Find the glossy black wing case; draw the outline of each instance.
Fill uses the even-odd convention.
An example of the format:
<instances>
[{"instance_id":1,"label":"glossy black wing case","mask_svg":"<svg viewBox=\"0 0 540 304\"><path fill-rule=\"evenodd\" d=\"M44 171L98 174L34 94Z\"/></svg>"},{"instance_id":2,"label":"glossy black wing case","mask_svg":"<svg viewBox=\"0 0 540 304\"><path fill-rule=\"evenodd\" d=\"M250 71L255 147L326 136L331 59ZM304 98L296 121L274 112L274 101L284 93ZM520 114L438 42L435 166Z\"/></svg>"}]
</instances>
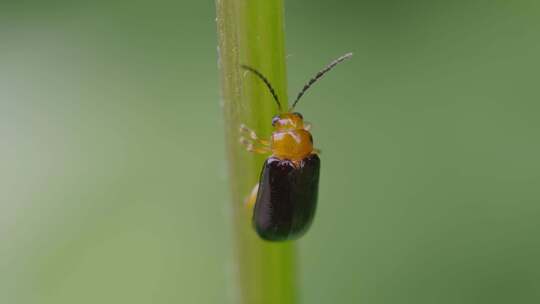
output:
<instances>
[{"instance_id":1,"label":"glossy black wing case","mask_svg":"<svg viewBox=\"0 0 540 304\"><path fill-rule=\"evenodd\" d=\"M253 214L253 225L261 238L272 241L279 241L295 239L304 234L310 226L315 213L317 202L320 165L320 159L315 153L303 159L297 167L290 160L283 160L273 157L268 158L265 162L261 174L259 188Z\"/></svg>"}]
</instances>

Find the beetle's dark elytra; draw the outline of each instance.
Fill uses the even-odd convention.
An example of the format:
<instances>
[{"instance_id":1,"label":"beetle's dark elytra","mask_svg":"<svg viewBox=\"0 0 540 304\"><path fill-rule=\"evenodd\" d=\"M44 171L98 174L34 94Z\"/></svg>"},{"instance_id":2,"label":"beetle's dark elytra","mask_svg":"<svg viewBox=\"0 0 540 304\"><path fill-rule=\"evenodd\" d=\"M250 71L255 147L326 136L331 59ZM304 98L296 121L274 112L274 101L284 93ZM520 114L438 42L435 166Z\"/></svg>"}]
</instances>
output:
<instances>
[{"instance_id":1,"label":"beetle's dark elytra","mask_svg":"<svg viewBox=\"0 0 540 304\"><path fill-rule=\"evenodd\" d=\"M259 187L253 215L253 225L261 238L272 241L280 241L296 239L303 235L310 226L315 213L317 201L320 164L320 158L315 154L311 154L295 166L292 161L271 157L265 161L261 174Z\"/></svg>"}]
</instances>

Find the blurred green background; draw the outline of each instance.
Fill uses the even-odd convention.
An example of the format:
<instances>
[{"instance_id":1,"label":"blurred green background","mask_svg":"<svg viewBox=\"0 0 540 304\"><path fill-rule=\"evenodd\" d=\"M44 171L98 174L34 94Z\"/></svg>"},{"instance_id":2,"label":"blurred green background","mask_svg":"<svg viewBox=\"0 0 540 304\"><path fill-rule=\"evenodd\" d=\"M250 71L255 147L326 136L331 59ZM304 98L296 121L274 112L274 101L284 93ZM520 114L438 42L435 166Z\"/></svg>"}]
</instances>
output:
<instances>
[{"instance_id":1,"label":"blurred green background","mask_svg":"<svg viewBox=\"0 0 540 304\"><path fill-rule=\"evenodd\" d=\"M310 232L299 243L301 303L536 303L540 301L540 143L539 139L540 1L312 1L286 1L286 26L289 81L292 96L317 69L348 50L356 53L354 59L337 68L307 94L297 109L313 124L316 144L324 151L318 216ZM213 1L57 1L1 1L0 15L0 303L232 303L233 255L216 58L215 9Z\"/></svg>"}]
</instances>

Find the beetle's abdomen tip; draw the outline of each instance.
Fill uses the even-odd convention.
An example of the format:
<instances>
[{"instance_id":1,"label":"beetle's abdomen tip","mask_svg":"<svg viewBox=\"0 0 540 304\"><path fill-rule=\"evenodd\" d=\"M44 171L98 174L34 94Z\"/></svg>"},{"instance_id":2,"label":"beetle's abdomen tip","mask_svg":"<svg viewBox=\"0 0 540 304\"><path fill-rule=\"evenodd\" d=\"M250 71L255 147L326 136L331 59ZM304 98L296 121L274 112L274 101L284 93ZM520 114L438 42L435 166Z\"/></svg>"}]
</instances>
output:
<instances>
[{"instance_id":1,"label":"beetle's abdomen tip","mask_svg":"<svg viewBox=\"0 0 540 304\"><path fill-rule=\"evenodd\" d=\"M289 235L277 234L268 233L267 231L261 231L257 230L257 233L260 238L266 241L273 242L279 242L294 241L298 239L304 235L306 231L302 231L301 233L293 234Z\"/></svg>"}]
</instances>

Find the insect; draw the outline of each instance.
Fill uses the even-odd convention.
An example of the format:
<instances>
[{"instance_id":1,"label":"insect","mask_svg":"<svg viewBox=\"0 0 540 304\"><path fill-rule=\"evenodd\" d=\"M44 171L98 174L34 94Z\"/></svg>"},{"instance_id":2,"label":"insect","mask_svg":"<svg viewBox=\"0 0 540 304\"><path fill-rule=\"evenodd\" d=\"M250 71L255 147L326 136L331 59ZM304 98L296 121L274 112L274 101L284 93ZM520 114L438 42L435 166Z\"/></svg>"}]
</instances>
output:
<instances>
[{"instance_id":1,"label":"insect","mask_svg":"<svg viewBox=\"0 0 540 304\"><path fill-rule=\"evenodd\" d=\"M270 241L278 241L293 240L302 236L310 227L316 210L318 191L320 165L319 150L314 148L313 138L310 132L311 124L304 122L303 117L300 113L293 111L299 100L312 85L330 70L343 61L351 57L353 53L348 53L336 59L320 71L306 83L288 110L284 112L277 95L269 80L259 71L247 65L241 65L242 68L252 73L264 82L277 105L279 113L272 118L273 132L269 140L259 138L255 132L242 124L240 128L241 136L240 141L248 151L262 154L271 153L264 163L258 184L254 188L246 203L252 206L254 201L252 223L257 233L262 239Z\"/></svg>"}]
</instances>

